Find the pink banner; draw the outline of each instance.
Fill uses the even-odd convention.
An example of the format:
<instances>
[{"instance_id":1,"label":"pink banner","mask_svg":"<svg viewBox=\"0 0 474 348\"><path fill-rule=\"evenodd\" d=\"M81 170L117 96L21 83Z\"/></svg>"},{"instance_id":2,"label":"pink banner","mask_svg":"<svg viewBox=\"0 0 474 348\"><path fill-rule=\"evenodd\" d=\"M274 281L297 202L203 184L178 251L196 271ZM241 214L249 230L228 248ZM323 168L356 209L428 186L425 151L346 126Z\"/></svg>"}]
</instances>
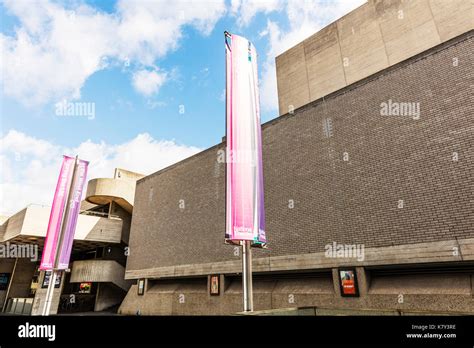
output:
<instances>
[{"instance_id":1,"label":"pink banner","mask_svg":"<svg viewBox=\"0 0 474 348\"><path fill-rule=\"evenodd\" d=\"M78 160L77 168L72 185L72 197L69 198L68 202L69 206L69 210L65 219L63 242L61 246L61 251L59 257L58 268L63 270L68 268L75 232L79 213L82 194L84 186L86 181L88 165L88 161Z\"/></svg>"},{"instance_id":2,"label":"pink banner","mask_svg":"<svg viewBox=\"0 0 474 348\"><path fill-rule=\"evenodd\" d=\"M63 156L63 161L53 200L47 232L45 240L40 268L42 270L54 270L56 253L60 237L62 224L65 232L62 240L61 251L58 262L57 269L66 269L68 266L79 208L82 191L85 182L87 171L87 162L79 160L77 167L76 174L73 182L73 177L75 165L75 158ZM72 184L73 186L72 197L68 197L70 190ZM68 203L70 209L66 209Z\"/></svg>"},{"instance_id":3,"label":"pink banner","mask_svg":"<svg viewBox=\"0 0 474 348\"><path fill-rule=\"evenodd\" d=\"M256 49L246 38L226 33L226 141L227 145L226 188L226 240L233 241L250 240L255 245L260 246L266 242L265 233L265 222L262 153L260 116Z\"/></svg>"}]
</instances>

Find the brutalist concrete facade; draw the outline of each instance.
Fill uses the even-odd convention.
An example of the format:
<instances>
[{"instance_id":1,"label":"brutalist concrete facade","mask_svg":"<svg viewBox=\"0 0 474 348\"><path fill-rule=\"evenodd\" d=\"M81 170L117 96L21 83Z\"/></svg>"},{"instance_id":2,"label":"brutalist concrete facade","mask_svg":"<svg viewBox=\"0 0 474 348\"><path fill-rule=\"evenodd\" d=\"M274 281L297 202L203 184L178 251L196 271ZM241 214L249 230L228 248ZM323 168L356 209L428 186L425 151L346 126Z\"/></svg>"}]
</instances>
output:
<instances>
[{"instance_id":1,"label":"brutalist concrete facade","mask_svg":"<svg viewBox=\"0 0 474 348\"><path fill-rule=\"evenodd\" d=\"M314 306L337 308L358 308L474 312L473 285L474 239L474 104L470 85L474 79L474 33L470 31L397 64L263 125L263 152L267 222L268 250L254 250L254 270L257 274L254 284L256 309ZM140 180L137 185L126 277L130 279L146 279L145 294L138 297L136 285L131 288L121 307L123 314L229 314L241 311L240 255L235 247L224 244L225 210L225 164L220 161L226 143L222 143L190 158ZM344 298L340 295L337 269L343 266L355 266L359 280L360 298ZM325 248L334 242L348 245L364 244L365 259L326 257ZM221 275L220 296L209 296L208 277L213 274ZM405 111L396 113L394 105L399 105Z\"/></svg>"},{"instance_id":2,"label":"brutalist concrete facade","mask_svg":"<svg viewBox=\"0 0 474 348\"><path fill-rule=\"evenodd\" d=\"M437 45L474 28L474 5L472 1L460 0L368 0L366 3L288 50L276 58L279 107L280 115L320 98Z\"/></svg>"}]
</instances>

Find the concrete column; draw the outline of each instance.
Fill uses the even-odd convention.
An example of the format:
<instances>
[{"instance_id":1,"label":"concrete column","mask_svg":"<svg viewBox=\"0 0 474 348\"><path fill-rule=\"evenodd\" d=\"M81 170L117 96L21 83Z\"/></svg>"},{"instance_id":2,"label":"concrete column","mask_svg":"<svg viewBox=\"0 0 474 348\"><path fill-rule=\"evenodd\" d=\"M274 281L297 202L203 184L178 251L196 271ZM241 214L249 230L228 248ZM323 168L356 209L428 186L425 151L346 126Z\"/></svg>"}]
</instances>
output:
<instances>
[{"instance_id":1,"label":"concrete column","mask_svg":"<svg viewBox=\"0 0 474 348\"><path fill-rule=\"evenodd\" d=\"M35 297L33 302L33 306L31 315L41 315L42 311L46 298L47 288L41 288L45 275L45 271L41 271L39 279L38 288L36 292ZM61 282L59 288L54 288L53 296L50 313L52 315L57 314L58 309L59 305L60 296L62 292L63 286L64 286L65 272L62 272Z\"/></svg>"},{"instance_id":2,"label":"concrete column","mask_svg":"<svg viewBox=\"0 0 474 348\"><path fill-rule=\"evenodd\" d=\"M335 294L335 298L339 299L343 296L340 295L340 288L339 281L340 283L339 277L338 270L337 268L333 268L332 271L333 285Z\"/></svg>"},{"instance_id":3,"label":"concrete column","mask_svg":"<svg viewBox=\"0 0 474 348\"><path fill-rule=\"evenodd\" d=\"M370 273L363 267L356 267L356 271L359 288L359 292L361 298L362 297L368 296L368 292L370 288Z\"/></svg>"}]
</instances>

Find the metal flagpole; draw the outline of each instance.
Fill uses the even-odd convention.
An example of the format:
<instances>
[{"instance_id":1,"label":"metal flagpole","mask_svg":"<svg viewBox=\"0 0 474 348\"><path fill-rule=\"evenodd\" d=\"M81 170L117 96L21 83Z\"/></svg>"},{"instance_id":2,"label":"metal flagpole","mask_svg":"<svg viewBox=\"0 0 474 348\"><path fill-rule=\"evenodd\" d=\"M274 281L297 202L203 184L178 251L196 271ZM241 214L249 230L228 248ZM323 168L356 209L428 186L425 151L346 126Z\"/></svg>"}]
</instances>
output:
<instances>
[{"instance_id":1,"label":"metal flagpole","mask_svg":"<svg viewBox=\"0 0 474 348\"><path fill-rule=\"evenodd\" d=\"M243 273L242 271L243 285L243 292L244 312L253 312L253 297L252 274L252 263L251 246L250 241L246 240L247 241L242 241L242 265Z\"/></svg>"},{"instance_id":2,"label":"metal flagpole","mask_svg":"<svg viewBox=\"0 0 474 348\"><path fill-rule=\"evenodd\" d=\"M61 252L61 248L63 241L64 235L65 221L67 221L70 209L70 199L73 195L74 183L78 165L78 157L76 154L71 182L68 193L66 201L66 205L65 209L61 223L61 227L57 245L55 255L54 267L51 274L46 295L46 299L42 314L44 316L49 316L53 297L55 284L57 277L61 275L62 271L58 269L59 259Z\"/></svg>"}]
</instances>

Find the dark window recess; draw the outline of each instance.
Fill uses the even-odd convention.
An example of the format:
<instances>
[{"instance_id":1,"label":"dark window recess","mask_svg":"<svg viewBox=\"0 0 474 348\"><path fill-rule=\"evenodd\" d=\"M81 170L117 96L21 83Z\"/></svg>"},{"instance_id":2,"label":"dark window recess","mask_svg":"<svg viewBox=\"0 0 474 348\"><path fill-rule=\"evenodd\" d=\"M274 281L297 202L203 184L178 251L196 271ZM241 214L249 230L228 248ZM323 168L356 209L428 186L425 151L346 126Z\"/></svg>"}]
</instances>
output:
<instances>
[{"instance_id":1,"label":"dark window recess","mask_svg":"<svg viewBox=\"0 0 474 348\"><path fill-rule=\"evenodd\" d=\"M181 278L176 278L170 279L172 278L160 279L150 279L148 280L149 284L149 288L150 287L157 285L178 284L194 284L207 286L207 277L183 277Z\"/></svg>"},{"instance_id":2,"label":"dark window recess","mask_svg":"<svg viewBox=\"0 0 474 348\"><path fill-rule=\"evenodd\" d=\"M93 208L88 211L91 211L106 214L108 214L110 206L110 204L105 204L107 205L98 206Z\"/></svg>"},{"instance_id":3,"label":"dark window recess","mask_svg":"<svg viewBox=\"0 0 474 348\"><path fill-rule=\"evenodd\" d=\"M96 250L96 258L100 258L102 257L104 252L104 248L102 247L98 247Z\"/></svg>"},{"instance_id":4,"label":"dark window recess","mask_svg":"<svg viewBox=\"0 0 474 348\"><path fill-rule=\"evenodd\" d=\"M379 277L382 276L405 275L428 274L444 274L461 273L474 274L474 263L451 263L448 265L444 264L440 264L412 265L403 265L405 266L398 265L382 267L373 267L367 268L371 276Z\"/></svg>"},{"instance_id":5,"label":"dark window recess","mask_svg":"<svg viewBox=\"0 0 474 348\"><path fill-rule=\"evenodd\" d=\"M313 271L298 272L282 273L278 272L264 273L253 273L253 281L263 282L266 281L291 280L309 279L332 278L332 270L315 270ZM242 276L240 275L226 275L226 278L230 280L241 280Z\"/></svg>"}]
</instances>

